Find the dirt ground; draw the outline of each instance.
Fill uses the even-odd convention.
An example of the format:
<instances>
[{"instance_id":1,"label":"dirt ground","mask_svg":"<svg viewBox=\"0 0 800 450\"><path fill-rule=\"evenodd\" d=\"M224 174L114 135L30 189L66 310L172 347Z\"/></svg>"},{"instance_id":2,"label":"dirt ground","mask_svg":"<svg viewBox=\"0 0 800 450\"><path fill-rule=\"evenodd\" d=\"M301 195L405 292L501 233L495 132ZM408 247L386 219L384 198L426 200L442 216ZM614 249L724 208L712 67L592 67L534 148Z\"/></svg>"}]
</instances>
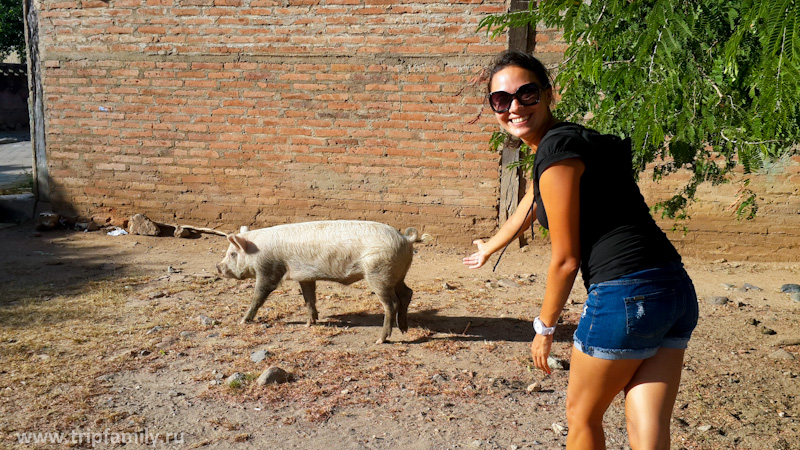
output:
<instances>
[{"instance_id":1,"label":"dirt ground","mask_svg":"<svg viewBox=\"0 0 800 450\"><path fill-rule=\"evenodd\" d=\"M465 268L460 259L474 249L417 243L414 262L406 280L414 292L406 335L395 331L388 344L376 345L383 314L377 298L360 282L348 287L320 282L317 291L321 323L307 329L303 302L296 284L285 284L268 299L255 324L239 325L253 293L253 283L218 278L214 268L228 244L222 236L204 234L186 240L172 237L110 236L103 230L35 232L29 223L0 230L0 448L67 448L450 449L558 449L566 445L565 397L569 366L548 376L532 368L529 357L532 323L542 302L548 258L548 243L538 239L523 249L511 246L494 274L490 264L476 271ZM800 263L711 261L686 258L685 263L700 296L701 319L689 348L672 425L672 449L800 449L800 304L779 291L782 284L800 283ZM585 293L579 279L558 327L553 354L566 362ZM623 402L619 395L604 418L609 449L627 449ZM288 383L259 385L255 378L272 365L290 373ZM226 379L237 372L244 375L231 386ZM727 296L728 304L712 304L715 296ZM60 444L32 443L37 439L61 440ZM261 362L252 359L259 350L267 350Z\"/></svg>"}]
</instances>

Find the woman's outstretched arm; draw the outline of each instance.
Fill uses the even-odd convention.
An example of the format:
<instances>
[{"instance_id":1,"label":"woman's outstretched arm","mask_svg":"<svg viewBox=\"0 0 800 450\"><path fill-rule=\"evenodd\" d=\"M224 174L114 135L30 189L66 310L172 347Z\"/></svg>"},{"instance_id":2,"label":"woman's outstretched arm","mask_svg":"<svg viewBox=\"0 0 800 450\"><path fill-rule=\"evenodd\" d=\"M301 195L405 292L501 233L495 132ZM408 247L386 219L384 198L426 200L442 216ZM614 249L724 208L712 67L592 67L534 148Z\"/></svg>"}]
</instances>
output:
<instances>
[{"instance_id":1,"label":"woman's outstretched arm","mask_svg":"<svg viewBox=\"0 0 800 450\"><path fill-rule=\"evenodd\" d=\"M532 221L536 216L536 207L534 203L534 194L533 183L529 181L526 193L518 205L515 211L492 238L485 242L481 238L472 242L477 245L478 251L464 258L462 262L471 269L477 269L484 265L491 255L522 234L531 225Z\"/></svg>"}]
</instances>

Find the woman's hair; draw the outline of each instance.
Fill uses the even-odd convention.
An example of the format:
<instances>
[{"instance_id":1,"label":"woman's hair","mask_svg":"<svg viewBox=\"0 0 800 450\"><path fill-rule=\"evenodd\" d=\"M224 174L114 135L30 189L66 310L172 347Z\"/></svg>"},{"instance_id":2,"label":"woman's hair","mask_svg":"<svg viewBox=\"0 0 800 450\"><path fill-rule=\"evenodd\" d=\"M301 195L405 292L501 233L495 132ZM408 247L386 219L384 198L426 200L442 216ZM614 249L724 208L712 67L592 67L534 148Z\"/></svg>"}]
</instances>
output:
<instances>
[{"instance_id":1,"label":"woman's hair","mask_svg":"<svg viewBox=\"0 0 800 450\"><path fill-rule=\"evenodd\" d=\"M528 70L533 73L538 81L542 84L541 88L545 89L552 84L547 70L543 64L536 58L523 52L514 50L507 50L496 57L490 69L487 86L487 93L491 91L491 83L495 74L507 67L513 66Z\"/></svg>"}]
</instances>

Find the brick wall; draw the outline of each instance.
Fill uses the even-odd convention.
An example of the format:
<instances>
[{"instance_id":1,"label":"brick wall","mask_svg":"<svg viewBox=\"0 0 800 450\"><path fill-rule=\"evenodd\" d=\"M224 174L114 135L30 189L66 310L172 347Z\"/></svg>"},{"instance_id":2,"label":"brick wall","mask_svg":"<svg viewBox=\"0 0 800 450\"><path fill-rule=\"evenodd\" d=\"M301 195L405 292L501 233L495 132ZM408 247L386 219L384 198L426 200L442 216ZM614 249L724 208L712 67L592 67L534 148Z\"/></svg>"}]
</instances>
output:
<instances>
[{"instance_id":1,"label":"brick wall","mask_svg":"<svg viewBox=\"0 0 800 450\"><path fill-rule=\"evenodd\" d=\"M496 124L482 103L483 85L477 81L481 70L507 44L505 36L494 42L474 31L480 18L509 8L509 0L415 1L361 0L146 0L66 1L43 0L40 12L40 43L46 110L46 138L51 200L58 211L118 223L137 211L159 221L214 226L233 231L240 225L264 226L293 221L328 219L374 219L399 228L412 225L437 236L440 242L468 245L473 237L493 234L498 222L500 155L487 151L487 141ZM727 207L738 195L733 185L701 188L686 235L669 232L684 255L716 258L800 260L800 161L794 158L772 173L755 177L751 187L759 194L761 207L755 221L738 222ZM549 66L560 62L565 47L557 29L538 29L533 52ZM680 174L655 185L644 174L640 186L650 202L667 197L680 187ZM667 231L673 223L661 220Z\"/></svg>"},{"instance_id":2,"label":"brick wall","mask_svg":"<svg viewBox=\"0 0 800 450\"><path fill-rule=\"evenodd\" d=\"M794 156L758 174L751 175L749 188L755 193L759 207L756 217L752 220L738 220L735 213L736 206L741 199L741 172L734 176L731 183L714 186L707 184L698 189L697 200L689 209L690 219L685 223L686 231L682 230L682 223L677 231L671 231L675 222L659 219L659 223L683 255L713 260L721 259L738 260L800 262L800 156ZM647 171L641 175L640 188L650 204L663 200L680 191L690 176L685 173L673 174L658 183L652 182L652 172Z\"/></svg>"},{"instance_id":3,"label":"brick wall","mask_svg":"<svg viewBox=\"0 0 800 450\"><path fill-rule=\"evenodd\" d=\"M267 226L290 221L329 219L373 219L401 228L412 225L437 236L441 242L469 242L470 236L491 234L497 223L499 155L487 150L488 138L496 126L483 108L482 85L475 83L483 66L506 45L504 38L494 42L474 31L481 17L506 9L505 1L489 0L436 1L340 0L146 0L62 1L41 1L39 32L46 111L46 139L51 203L61 212L117 222L139 211L158 221L213 226L232 231L240 225Z\"/></svg>"}]
</instances>

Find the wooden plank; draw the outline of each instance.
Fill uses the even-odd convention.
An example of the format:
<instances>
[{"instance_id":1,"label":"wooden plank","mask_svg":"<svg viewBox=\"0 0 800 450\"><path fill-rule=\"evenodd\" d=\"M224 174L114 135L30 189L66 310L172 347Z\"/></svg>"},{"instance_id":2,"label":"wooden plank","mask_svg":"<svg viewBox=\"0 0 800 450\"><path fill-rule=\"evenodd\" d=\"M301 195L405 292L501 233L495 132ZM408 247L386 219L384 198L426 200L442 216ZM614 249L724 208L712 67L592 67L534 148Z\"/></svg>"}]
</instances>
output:
<instances>
[{"instance_id":1,"label":"wooden plank","mask_svg":"<svg viewBox=\"0 0 800 450\"><path fill-rule=\"evenodd\" d=\"M522 170L517 168L509 169L508 165L519 160L519 149L515 143L503 147L501 159L501 184L499 216L499 223L501 227L514 212L520 200L524 194L526 181ZM530 26L508 29L508 49L513 50L518 50L531 53L535 45L535 29ZM509 11L516 11L528 10L528 1L522 0L511 0ZM527 245L524 235L519 238L520 247Z\"/></svg>"},{"instance_id":2,"label":"wooden plank","mask_svg":"<svg viewBox=\"0 0 800 450\"><path fill-rule=\"evenodd\" d=\"M39 46L39 22L38 11L34 0L24 0L23 4L25 19L25 30L27 53L29 96L30 131L34 154L33 172L34 184L33 190L38 202L50 202L50 187L46 156L46 147L43 92Z\"/></svg>"}]
</instances>

